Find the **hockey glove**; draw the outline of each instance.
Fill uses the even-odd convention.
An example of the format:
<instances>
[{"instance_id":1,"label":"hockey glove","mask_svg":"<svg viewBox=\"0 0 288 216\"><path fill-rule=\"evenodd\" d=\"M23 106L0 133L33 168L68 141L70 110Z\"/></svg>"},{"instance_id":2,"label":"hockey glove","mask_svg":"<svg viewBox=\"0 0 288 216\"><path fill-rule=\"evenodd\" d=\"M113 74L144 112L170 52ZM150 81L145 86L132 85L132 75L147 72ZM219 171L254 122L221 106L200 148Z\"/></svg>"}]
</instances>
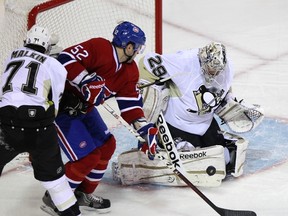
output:
<instances>
[{"instance_id":1,"label":"hockey glove","mask_svg":"<svg viewBox=\"0 0 288 216\"><path fill-rule=\"evenodd\" d=\"M153 161L157 152L156 150L157 144L157 137L158 129L154 127L155 126L151 123L150 123L146 125L137 130L137 132L147 141L143 143L139 142L138 145L138 149L148 155L148 158Z\"/></svg>"},{"instance_id":2,"label":"hockey glove","mask_svg":"<svg viewBox=\"0 0 288 216\"><path fill-rule=\"evenodd\" d=\"M105 82L101 77L96 75L96 73L92 73L84 77L80 84L81 93L83 94L85 100L91 104L96 105L96 106L102 104L104 101L105 86Z\"/></svg>"},{"instance_id":3,"label":"hockey glove","mask_svg":"<svg viewBox=\"0 0 288 216\"><path fill-rule=\"evenodd\" d=\"M87 104L84 103L79 97L74 94L70 92L64 91L64 93L61 99L61 101L59 107L59 113L63 113L63 112L67 113L72 116L76 116L79 114L85 114L87 111Z\"/></svg>"}]
</instances>

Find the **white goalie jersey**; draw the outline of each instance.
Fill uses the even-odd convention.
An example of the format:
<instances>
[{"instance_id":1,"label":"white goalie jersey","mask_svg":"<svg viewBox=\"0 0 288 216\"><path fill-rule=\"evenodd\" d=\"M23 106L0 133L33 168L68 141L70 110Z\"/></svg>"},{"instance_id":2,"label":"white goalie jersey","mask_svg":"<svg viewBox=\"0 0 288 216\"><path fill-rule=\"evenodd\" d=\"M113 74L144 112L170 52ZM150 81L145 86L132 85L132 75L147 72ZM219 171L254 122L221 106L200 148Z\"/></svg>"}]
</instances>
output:
<instances>
[{"instance_id":1,"label":"white goalie jersey","mask_svg":"<svg viewBox=\"0 0 288 216\"><path fill-rule=\"evenodd\" d=\"M178 52L174 54L160 55L156 53L149 53L141 60L139 65L141 78L151 82L161 78L171 77L172 86L168 84L170 91L170 97L167 108L164 113L165 118L168 124L181 129L189 133L203 135L207 130L213 118L214 112L218 107L230 89L232 83L233 75L229 61L226 66L224 71L219 75L209 85L205 82L205 78L201 70L198 55L198 49L192 49L190 50Z\"/></svg>"},{"instance_id":2,"label":"white goalie jersey","mask_svg":"<svg viewBox=\"0 0 288 216\"><path fill-rule=\"evenodd\" d=\"M141 59L139 64L140 72L141 84L153 83L157 80L165 78L171 78L165 84L152 86L143 88L143 100L144 104L143 109L150 121L155 121L160 111L164 111L165 118L168 123L189 133L203 135L209 126L215 114L221 118L231 131L238 133L248 132L257 127L262 121L264 117L264 109L259 105L236 102L230 92L233 78L233 69L228 59L224 70L209 83L207 83L201 70L199 60L197 54L199 49L191 49L193 50L182 51L172 54L160 55L156 53L149 53Z\"/></svg>"}]
</instances>

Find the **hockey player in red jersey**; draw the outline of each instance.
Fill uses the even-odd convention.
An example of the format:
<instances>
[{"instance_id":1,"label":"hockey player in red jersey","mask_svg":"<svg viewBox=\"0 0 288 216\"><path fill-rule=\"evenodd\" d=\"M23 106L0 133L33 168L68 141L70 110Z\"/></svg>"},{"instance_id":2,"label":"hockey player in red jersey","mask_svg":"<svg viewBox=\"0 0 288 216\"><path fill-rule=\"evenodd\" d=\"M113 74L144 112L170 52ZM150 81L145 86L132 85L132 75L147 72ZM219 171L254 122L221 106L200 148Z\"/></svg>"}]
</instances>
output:
<instances>
[{"instance_id":1,"label":"hockey player in red jersey","mask_svg":"<svg viewBox=\"0 0 288 216\"><path fill-rule=\"evenodd\" d=\"M129 22L125 21L116 26L113 32L113 38L112 42L103 38L94 38L68 48L62 51L57 59L64 65L68 72L65 90L61 106L61 111L56 120L58 131L59 142L61 147L69 159L69 161L65 166L68 179L71 186L74 190L80 206L86 206L91 209L94 208L100 213L104 213L110 211L110 200L92 195L103 176L107 168L109 161L115 150L116 146L116 141L99 114L96 107L101 104L105 100L111 97L115 97L122 117L130 124L132 124L141 136L148 141L138 148L148 154L152 160L155 155L156 143L149 143L149 137L152 141L154 136L156 136L157 130L152 123L148 123L145 118L142 108L142 99L137 87L139 76L138 68L134 60L138 53L142 52L145 47L145 43L146 39L145 34L139 27ZM49 199L49 194L45 194L44 199Z\"/></svg>"}]
</instances>

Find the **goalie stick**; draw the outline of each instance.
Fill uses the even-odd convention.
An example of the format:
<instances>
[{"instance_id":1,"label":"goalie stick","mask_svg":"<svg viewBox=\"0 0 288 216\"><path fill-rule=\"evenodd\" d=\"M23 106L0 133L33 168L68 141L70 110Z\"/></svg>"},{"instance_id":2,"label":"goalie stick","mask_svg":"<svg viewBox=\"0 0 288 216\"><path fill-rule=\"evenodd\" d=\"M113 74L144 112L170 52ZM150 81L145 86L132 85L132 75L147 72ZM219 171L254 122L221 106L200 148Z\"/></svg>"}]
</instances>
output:
<instances>
[{"instance_id":1,"label":"goalie stick","mask_svg":"<svg viewBox=\"0 0 288 216\"><path fill-rule=\"evenodd\" d=\"M185 175L186 172L182 164L181 160L178 160L179 156L178 152L176 148L168 127L163 115L162 111L159 115L158 119L156 124L159 130L159 133L164 147L167 152L168 155L171 162L174 166L174 168L173 172L182 180L207 203L211 207L220 215L223 216L256 216L256 213L252 211L244 210L232 210L221 208L217 206L200 191Z\"/></svg>"},{"instance_id":2,"label":"goalie stick","mask_svg":"<svg viewBox=\"0 0 288 216\"><path fill-rule=\"evenodd\" d=\"M179 72L181 73L177 73L169 77L164 78L156 80L156 81L149 83L138 86L139 89L142 89L150 86L153 85L163 84L165 82L170 80L175 77L184 75L190 73L188 72Z\"/></svg>"},{"instance_id":3,"label":"goalie stick","mask_svg":"<svg viewBox=\"0 0 288 216\"><path fill-rule=\"evenodd\" d=\"M209 205L220 215L223 216L257 216L257 214L255 212L247 210L233 210L221 208L217 206L211 201L191 182L187 179L185 175L182 174L179 170L175 169L174 172L177 176L183 180L191 189L195 192Z\"/></svg>"},{"instance_id":4,"label":"goalie stick","mask_svg":"<svg viewBox=\"0 0 288 216\"><path fill-rule=\"evenodd\" d=\"M172 77L172 76L165 78L156 80L156 81L150 83L144 84L139 86L138 88L142 89L150 86L153 85L161 84L173 78Z\"/></svg>"},{"instance_id":5,"label":"goalie stick","mask_svg":"<svg viewBox=\"0 0 288 216\"><path fill-rule=\"evenodd\" d=\"M257 216L255 212L247 210L233 210L221 208L217 206L200 191L185 175L186 172L179 157L178 152L174 144L173 140L169 141L169 136L171 137L170 133L162 112L161 112L158 118L157 125L160 135L162 139L168 143L164 146L171 162L171 164L166 165L171 168L176 175L182 180L197 194L211 207L221 216ZM114 109L104 102L102 105L114 118L118 120L120 124L122 124L131 133L139 140L140 138L143 139L125 120L114 111ZM159 156L160 159L163 159L163 156ZM173 163L174 169L172 166Z\"/></svg>"}]
</instances>

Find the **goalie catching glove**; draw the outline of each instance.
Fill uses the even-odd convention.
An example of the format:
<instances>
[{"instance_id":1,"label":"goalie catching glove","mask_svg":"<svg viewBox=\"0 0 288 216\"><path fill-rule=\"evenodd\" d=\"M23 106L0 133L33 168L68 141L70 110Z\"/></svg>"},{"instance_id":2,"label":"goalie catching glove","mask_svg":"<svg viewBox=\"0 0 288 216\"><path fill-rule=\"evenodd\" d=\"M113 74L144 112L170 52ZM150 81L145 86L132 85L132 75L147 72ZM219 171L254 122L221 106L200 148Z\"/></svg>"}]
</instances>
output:
<instances>
[{"instance_id":1,"label":"goalie catching glove","mask_svg":"<svg viewBox=\"0 0 288 216\"><path fill-rule=\"evenodd\" d=\"M151 123L149 123L139 128L137 131L140 135L145 141L146 142L143 142L139 141L138 145L138 149L146 154L150 160L154 160L155 156L157 152L156 150L157 146L157 139L158 129ZM139 122L138 120L137 122Z\"/></svg>"},{"instance_id":2,"label":"goalie catching glove","mask_svg":"<svg viewBox=\"0 0 288 216\"><path fill-rule=\"evenodd\" d=\"M251 130L256 128L263 120L264 116L264 111L262 107L260 106L261 105L244 103L242 99L239 103L236 99L229 99L218 108L215 113L217 115L221 118L222 122L224 123L228 126L231 131L238 133L243 133L251 131Z\"/></svg>"},{"instance_id":3,"label":"goalie catching glove","mask_svg":"<svg viewBox=\"0 0 288 216\"><path fill-rule=\"evenodd\" d=\"M94 73L86 75L79 84L81 92L85 100L89 103L96 106L101 104L104 102L105 88L105 83L104 79L103 79L94 72Z\"/></svg>"}]
</instances>

